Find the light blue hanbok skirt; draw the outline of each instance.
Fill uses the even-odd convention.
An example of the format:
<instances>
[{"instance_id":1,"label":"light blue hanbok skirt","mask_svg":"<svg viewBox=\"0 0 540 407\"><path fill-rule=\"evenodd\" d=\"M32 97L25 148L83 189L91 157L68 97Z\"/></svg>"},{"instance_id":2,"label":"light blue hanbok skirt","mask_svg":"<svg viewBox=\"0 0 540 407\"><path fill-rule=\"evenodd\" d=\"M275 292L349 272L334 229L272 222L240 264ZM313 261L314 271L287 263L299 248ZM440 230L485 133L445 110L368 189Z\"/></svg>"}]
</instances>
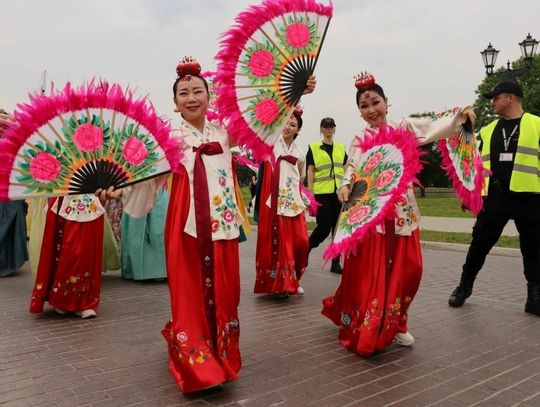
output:
<instances>
[{"instance_id":1,"label":"light blue hanbok skirt","mask_svg":"<svg viewBox=\"0 0 540 407\"><path fill-rule=\"evenodd\" d=\"M168 202L168 191L165 189L160 189L157 194L154 206L150 213L140 218L134 218L123 212L121 222L121 274L124 279L142 280L155 279L161 279L166 277L165 249L164 244L164 228L166 217Z\"/></svg>"}]
</instances>

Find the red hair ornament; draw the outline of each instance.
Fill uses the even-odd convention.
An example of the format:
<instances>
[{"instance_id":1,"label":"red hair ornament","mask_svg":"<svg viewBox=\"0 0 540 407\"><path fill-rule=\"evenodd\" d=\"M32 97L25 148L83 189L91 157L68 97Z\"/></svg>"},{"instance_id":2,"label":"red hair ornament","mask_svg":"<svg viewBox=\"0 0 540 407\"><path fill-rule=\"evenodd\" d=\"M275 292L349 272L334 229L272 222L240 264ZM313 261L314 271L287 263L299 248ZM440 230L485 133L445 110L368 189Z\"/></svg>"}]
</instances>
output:
<instances>
[{"instance_id":1,"label":"red hair ornament","mask_svg":"<svg viewBox=\"0 0 540 407\"><path fill-rule=\"evenodd\" d=\"M363 89L372 89L375 84L375 77L371 74L366 71L354 76L355 82L355 86L358 90Z\"/></svg>"},{"instance_id":2,"label":"red hair ornament","mask_svg":"<svg viewBox=\"0 0 540 407\"><path fill-rule=\"evenodd\" d=\"M176 73L177 71L178 78L189 81L191 78L191 76L200 76L201 72L201 67L199 63L195 59L191 57L184 57L178 64L176 68Z\"/></svg>"},{"instance_id":3,"label":"red hair ornament","mask_svg":"<svg viewBox=\"0 0 540 407\"><path fill-rule=\"evenodd\" d=\"M294 109L292 114L297 118L301 118L303 114L303 110L300 106L296 106Z\"/></svg>"}]
</instances>

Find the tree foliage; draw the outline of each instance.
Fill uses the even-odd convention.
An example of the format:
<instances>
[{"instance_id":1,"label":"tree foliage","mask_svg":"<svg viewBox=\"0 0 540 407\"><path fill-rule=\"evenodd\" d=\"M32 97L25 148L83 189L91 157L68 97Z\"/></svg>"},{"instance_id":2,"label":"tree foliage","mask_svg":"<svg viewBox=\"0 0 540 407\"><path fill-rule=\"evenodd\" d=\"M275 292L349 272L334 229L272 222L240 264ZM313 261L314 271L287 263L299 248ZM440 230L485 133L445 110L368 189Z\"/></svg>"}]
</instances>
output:
<instances>
[{"instance_id":1,"label":"tree foliage","mask_svg":"<svg viewBox=\"0 0 540 407\"><path fill-rule=\"evenodd\" d=\"M478 129L486 125L496 118L491 109L490 101L481 95L488 92L499 82L503 80L516 80L522 85L524 92L523 106L525 111L536 115L540 115L540 55L536 55L529 67L523 58L518 59L512 63L512 70L508 71L506 67L498 69L493 75L486 76L480 84L475 92L478 95L474 104L474 109L477 115L477 120L476 125Z\"/></svg>"},{"instance_id":2,"label":"tree foliage","mask_svg":"<svg viewBox=\"0 0 540 407\"><path fill-rule=\"evenodd\" d=\"M248 187L251 185L251 181L252 175L256 175L256 173L249 167L244 165L238 164L237 165L237 177L239 185L239 186L244 187ZM233 152L233 156L240 153L237 152Z\"/></svg>"}]
</instances>

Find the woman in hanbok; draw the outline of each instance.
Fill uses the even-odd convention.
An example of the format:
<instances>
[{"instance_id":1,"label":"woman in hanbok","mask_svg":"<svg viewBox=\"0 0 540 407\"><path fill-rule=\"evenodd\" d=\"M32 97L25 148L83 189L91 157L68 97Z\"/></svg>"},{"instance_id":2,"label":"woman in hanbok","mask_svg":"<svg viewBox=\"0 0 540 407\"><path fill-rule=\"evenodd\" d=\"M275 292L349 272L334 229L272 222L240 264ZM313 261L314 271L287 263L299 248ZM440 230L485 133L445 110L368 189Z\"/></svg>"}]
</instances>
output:
<instances>
[{"instance_id":1,"label":"woman in hanbok","mask_svg":"<svg viewBox=\"0 0 540 407\"><path fill-rule=\"evenodd\" d=\"M275 162L263 161L261 173L263 177L261 187L258 212L259 216L256 258L256 278L254 292L259 293L275 294L279 298L285 298L292 294L304 294L299 282L306 267L309 242L304 211L306 207L301 196L300 187L305 176L305 155L295 142L297 136L302 127L302 110L297 108L287 122L273 149Z\"/></svg>"},{"instance_id":2,"label":"woman in hanbok","mask_svg":"<svg viewBox=\"0 0 540 407\"><path fill-rule=\"evenodd\" d=\"M122 212L121 223L121 278L131 280L161 280L166 278L166 273L164 239L164 228L169 196L166 182L157 192L153 209L145 216L138 218L132 217L127 212ZM122 193L122 200L126 202L129 198L130 187L126 187ZM111 200L108 202L115 202L118 200Z\"/></svg>"},{"instance_id":3,"label":"woman in hanbok","mask_svg":"<svg viewBox=\"0 0 540 407\"><path fill-rule=\"evenodd\" d=\"M225 128L206 119L209 100L208 84L201 74L200 64L187 57L177 67L177 78L173 86L173 94L176 111L182 115L179 125L172 135L182 144L183 158L177 171L173 173L165 229L166 268L171 300L171 318L162 331L169 348L169 369L182 392L200 391L236 379L241 366L239 346L239 320L237 311L240 295L238 241L243 218L239 209L240 192L235 187L232 155L230 151L230 136ZM160 177L145 183L134 185L129 198L124 204L124 211L135 218L150 212L155 195L166 177ZM116 196L117 191L96 191L103 196ZM316 82L312 77L308 83L308 91L312 91Z\"/></svg>"},{"instance_id":4,"label":"woman in hanbok","mask_svg":"<svg viewBox=\"0 0 540 407\"><path fill-rule=\"evenodd\" d=\"M35 283L32 294L30 308L31 313L43 313L45 301L60 314L71 312L75 313L84 319L95 317L100 301L101 277L103 266L103 243L105 210L97 196L84 194L50 199L48 206L42 244Z\"/></svg>"},{"instance_id":5,"label":"woman in hanbok","mask_svg":"<svg viewBox=\"0 0 540 407\"><path fill-rule=\"evenodd\" d=\"M27 238L26 219L27 205L24 201L0 202L0 277L4 277L12 274L19 270L28 259ZM0 139L2 138L3 130L9 126L13 121L10 115L2 109L0 109Z\"/></svg>"},{"instance_id":6,"label":"woman in hanbok","mask_svg":"<svg viewBox=\"0 0 540 407\"><path fill-rule=\"evenodd\" d=\"M370 233L357 245L356 250L345 258L341 282L335 294L323 300L322 313L340 327L339 340L346 349L363 356L369 356L375 352L384 349L394 341L403 346L412 346L415 338L407 331L408 310L418 290L422 273L422 260L419 225L420 216L411 184L406 193L401 196L395 207L395 217L378 225L374 233ZM401 126L416 134L418 146L453 136L461 131L462 125L468 118L474 122L475 116L471 108L456 109L456 111L437 120L433 118L407 118L396 124L390 124L391 128ZM363 74L356 81L356 102L361 115L371 129L389 125L387 121L388 100L381 86L376 84L372 75ZM353 143L350 151L343 183L338 192L340 201L345 202L350 198L352 178L362 153Z\"/></svg>"}]
</instances>

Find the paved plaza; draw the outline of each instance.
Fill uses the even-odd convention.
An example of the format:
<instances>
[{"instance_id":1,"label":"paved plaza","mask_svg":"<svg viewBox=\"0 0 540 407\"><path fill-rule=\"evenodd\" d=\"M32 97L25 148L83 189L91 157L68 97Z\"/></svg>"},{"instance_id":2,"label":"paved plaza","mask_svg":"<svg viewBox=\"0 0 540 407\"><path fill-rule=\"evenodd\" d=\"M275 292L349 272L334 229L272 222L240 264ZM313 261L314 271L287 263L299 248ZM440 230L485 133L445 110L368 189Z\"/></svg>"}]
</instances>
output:
<instances>
[{"instance_id":1,"label":"paved plaza","mask_svg":"<svg viewBox=\"0 0 540 407\"><path fill-rule=\"evenodd\" d=\"M117 272L108 272L104 277L98 318L85 321L74 317L60 316L51 311L38 316L27 313L33 280L28 266L11 277L0 279L0 406L244 406L278 406L282 407L323 406L540 406L540 318L523 312L526 290L520 256L490 256L478 279L474 294L461 309L452 309L447 304L448 296L457 282L465 252L424 247L424 277L410 314L410 329L417 340L413 348L394 346L367 360L343 349L337 340L338 328L320 314L322 298L333 293L339 282L339 276L320 269L321 249L314 250L303 283L306 295L281 301L253 294L255 240L253 236L249 242L241 244L242 293L240 311L243 368L238 381L226 384L223 389L182 396L167 369L167 348L159 332L170 315L167 283L143 283L122 281Z\"/></svg>"}]
</instances>

